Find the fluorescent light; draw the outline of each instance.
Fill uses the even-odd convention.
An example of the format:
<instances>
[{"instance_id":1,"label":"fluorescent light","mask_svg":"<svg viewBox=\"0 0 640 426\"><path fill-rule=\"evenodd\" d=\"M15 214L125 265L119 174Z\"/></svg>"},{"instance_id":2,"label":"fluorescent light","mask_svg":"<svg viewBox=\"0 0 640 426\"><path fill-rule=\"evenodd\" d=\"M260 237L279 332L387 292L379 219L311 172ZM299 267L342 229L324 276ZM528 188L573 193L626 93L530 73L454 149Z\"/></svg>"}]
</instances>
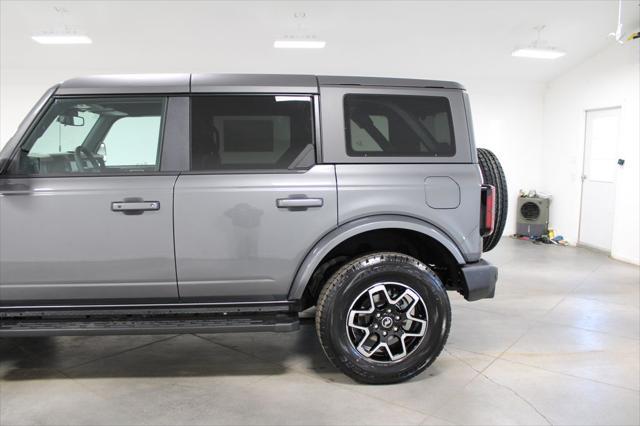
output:
<instances>
[{"instance_id":1,"label":"fluorescent light","mask_svg":"<svg viewBox=\"0 0 640 426\"><path fill-rule=\"evenodd\" d=\"M512 52L512 56L517 57L529 58L544 59L556 59L566 55L566 52L553 48L528 47L516 49Z\"/></svg>"},{"instance_id":2,"label":"fluorescent light","mask_svg":"<svg viewBox=\"0 0 640 426\"><path fill-rule=\"evenodd\" d=\"M91 44L92 40L88 36L84 35L76 34L55 34L52 33L48 34L33 35L31 38L36 42L41 44L52 45L58 45L81 44Z\"/></svg>"},{"instance_id":3,"label":"fluorescent light","mask_svg":"<svg viewBox=\"0 0 640 426\"><path fill-rule=\"evenodd\" d=\"M320 49L326 47L326 42L318 40L275 40L274 43L274 48L297 48L316 49Z\"/></svg>"}]
</instances>

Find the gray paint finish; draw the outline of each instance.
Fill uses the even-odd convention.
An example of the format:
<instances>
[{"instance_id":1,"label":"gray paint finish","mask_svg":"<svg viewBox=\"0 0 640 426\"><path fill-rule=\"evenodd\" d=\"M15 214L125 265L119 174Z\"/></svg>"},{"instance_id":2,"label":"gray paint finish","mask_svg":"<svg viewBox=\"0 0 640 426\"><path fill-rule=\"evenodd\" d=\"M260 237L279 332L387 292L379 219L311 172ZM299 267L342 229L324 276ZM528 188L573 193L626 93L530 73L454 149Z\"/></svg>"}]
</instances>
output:
<instances>
[{"instance_id":1,"label":"gray paint finish","mask_svg":"<svg viewBox=\"0 0 640 426\"><path fill-rule=\"evenodd\" d=\"M85 95L108 94L138 94L161 93L188 93L189 89L190 74L131 74L129 75L99 75L75 78L67 80L60 84L55 94L58 95Z\"/></svg>"},{"instance_id":2,"label":"gray paint finish","mask_svg":"<svg viewBox=\"0 0 640 426\"><path fill-rule=\"evenodd\" d=\"M461 199L460 192L460 187L456 181L450 177L446 176L430 176L425 179L425 197L427 205L434 209L456 209L460 204Z\"/></svg>"},{"instance_id":3,"label":"gray paint finish","mask_svg":"<svg viewBox=\"0 0 640 426\"><path fill-rule=\"evenodd\" d=\"M475 138L472 116L469 96L467 92L462 92L462 95L465 109L466 125L469 137L469 144L471 156L471 162L478 164L478 159Z\"/></svg>"},{"instance_id":4,"label":"gray paint finish","mask_svg":"<svg viewBox=\"0 0 640 426\"><path fill-rule=\"evenodd\" d=\"M362 86L397 87L432 88L439 88L465 90L464 86L456 82L447 81L416 79L389 78L371 77L342 76L318 76L318 81L320 86L334 86L339 85Z\"/></svg>"},{"instance_id":5,"label":"gray paint finish","mask_svg":"<svg viewBox=\"0 0 640 426\"><path fill-rule=\"evenodd\" d=\"M408 164L401 167L393 164L342 164L336 166L337 181L338 185L339 223L343 224L362 217L388 214L414 217L432 225L450 238L464 255L466 261L475 261L479 259L481 248L481 239L479 233L480 201L480 173L478 167L472 164ZM449 176L458 183L460 190L460 206L455 209L435 209L429 206L425 199L425 180L429 175Z\"/></svg>"},{"instance_id":6,"label":"gray paint finish","mask_svg":"<svg viewBox=\"0 0 640 426\"><path fill-rule=\"evenodd\" d=\"M258 300L282 300L286 298L295 274L304 257L317 240L337 226L337 203L334 165L318 165L303 173L275 173L180 175L175 188L175 248L180 296L184 299L199 298ZM322 200L322 206L303 209L277 208L277 200L290 197L297 198L302 196Z\"/></svg>"},{"instance_id":7,"label":"gray paint finish","mask_svg":"<svg viewBox=\"0 0 640 426\"><path fill-rule=\"evenodd\" d=\"M72 78L61 83L55 95L158 93L192 93L212 92L257 93L261 92L302 93L318 93L318 86L353 86L415 88L438 88L464 90L463 86L456 82L432 80L342 76L325 76L285 74L262 74L187 73L183 74L146 74L100 75Z\"/></svg>"},{"instance_id":8,"label":"gray paint finish","mask_svg":"<svg viewBox=\"0 0 640 426\"><path fill-rule=\"evenodd\" d=\"M318 93L318 84L315 76L311 75L245 74L212 74L193 74L191 78L191 91L194 93L288 93L292 94L296 93L313 94Z\"/></svg>"},{"instance_id":9,"label":"gray paint finish","mask_svg":"<svg viewBox=\"0 0 640 426\"><path fill-rule=\"evenodd\" d=\"M27 193L15 193L5 190L0 195L0 302L12 302L33 300L48 301L118 299L158 299L177 300L177 291L173 247L172 222L172 190L176 176L151 176L7 179L2 184L23 185ZM160 203L160 210L146 212L140 215L129 215L111 210L111 202L135 197Z\"/></svg>"}]
</instances>

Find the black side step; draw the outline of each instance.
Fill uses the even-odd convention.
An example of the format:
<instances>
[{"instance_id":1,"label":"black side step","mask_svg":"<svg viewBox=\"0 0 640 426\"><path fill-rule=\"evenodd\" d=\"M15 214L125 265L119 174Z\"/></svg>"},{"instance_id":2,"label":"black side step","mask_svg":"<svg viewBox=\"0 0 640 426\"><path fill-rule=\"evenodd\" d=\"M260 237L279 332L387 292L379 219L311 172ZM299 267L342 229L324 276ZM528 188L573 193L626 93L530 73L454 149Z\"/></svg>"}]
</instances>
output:
<instances>
[{"instance_id":1,"label":"black side step","mask_svg":"<svg viewBox=\"0 0 640 426\"><path fill-rule=\"evenodd\" d=\"M228 314L200 315L166 315L133 317L129 316L89 316L82 318L0 318L0 337L51 336L110 335L184 334L193 333L250 332L268 331L273 332L285 332L299 330L299 321L297 313L260 313L249 315Z\"/></svg>"}]
</instances>

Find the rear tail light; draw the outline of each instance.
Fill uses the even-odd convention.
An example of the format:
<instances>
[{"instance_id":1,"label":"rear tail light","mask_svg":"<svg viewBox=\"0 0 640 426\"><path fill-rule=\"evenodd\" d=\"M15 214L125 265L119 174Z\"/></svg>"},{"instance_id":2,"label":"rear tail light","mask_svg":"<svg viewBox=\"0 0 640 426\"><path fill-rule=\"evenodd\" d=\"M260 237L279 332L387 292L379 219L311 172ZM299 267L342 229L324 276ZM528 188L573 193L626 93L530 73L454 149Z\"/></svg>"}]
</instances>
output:
<instances>
[{"instance_id":1,"label":"rear tail light","mask_svg":"<svg viewBox=\"0 0 640 426\"><path fill-rule=\"evenodd\" d=\"M483 237L491 235L494 231L495 215L495 187L490 185L481 185L481 210L480 233Z\"/></svg>"}]
</instances>

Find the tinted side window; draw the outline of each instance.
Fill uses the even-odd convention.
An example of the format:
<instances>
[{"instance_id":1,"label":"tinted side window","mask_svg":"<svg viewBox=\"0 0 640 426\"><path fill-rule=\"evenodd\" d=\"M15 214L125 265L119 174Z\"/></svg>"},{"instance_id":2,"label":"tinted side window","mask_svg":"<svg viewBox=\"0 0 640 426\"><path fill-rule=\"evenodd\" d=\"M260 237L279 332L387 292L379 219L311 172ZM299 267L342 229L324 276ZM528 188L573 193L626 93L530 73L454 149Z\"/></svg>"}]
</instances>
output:
<instances>
[{"instance_id":1,"label":"tinted side window","mask_svg":"<svg viewBox=\"0 0 640 426\"><path fill-rule=\"evenodd\" d=\"M133 166L157 166L159 162L159 147L158 143L159 133L161 126L161 117L159 116L147 116L125 117L119 119L112 125L103 142L104 158L106 166L110 167Z\"/></svg>"},{"instance_id":2,"label":"tinted side window","mask_svg":"<svg viewBox=\"0 0 640 426\"><path fill-rule=\"evenodd\" d=\"M119 173L152 172L159 170L160 158L161 133L165 102L164 98L76 98L72 99L56 99L21 146L17 160L11 168L13 174L26 175L52 175L82 173Z\"/></svg>"},{"instance_id":3,"label":"tinted side window","mask_svg":"<svg viewBox=\"0 0 640 426\"><path fill-rule=\"evenodd\" d=\"M307 153L313 154L313 132L311 98L307 96L238 96L197 96L192 98L192 124L191 160L192 170L275 169L287 169L293 167Z\"/></svg>"},{"instance_id":4,"label":"tinted side window","mask_svg":"<svg viewBox=\"0 0 640 426\"><path fill-rule=\"evenodd\" d=\"M347 152L349 156L395 156L399 157L414 156L432 157L439 156L453 156L455 152L455 144L450 104L446 97L426 96L372 95L352 95L345 95L345 111Z\"/></svg>"}]
</instances>

